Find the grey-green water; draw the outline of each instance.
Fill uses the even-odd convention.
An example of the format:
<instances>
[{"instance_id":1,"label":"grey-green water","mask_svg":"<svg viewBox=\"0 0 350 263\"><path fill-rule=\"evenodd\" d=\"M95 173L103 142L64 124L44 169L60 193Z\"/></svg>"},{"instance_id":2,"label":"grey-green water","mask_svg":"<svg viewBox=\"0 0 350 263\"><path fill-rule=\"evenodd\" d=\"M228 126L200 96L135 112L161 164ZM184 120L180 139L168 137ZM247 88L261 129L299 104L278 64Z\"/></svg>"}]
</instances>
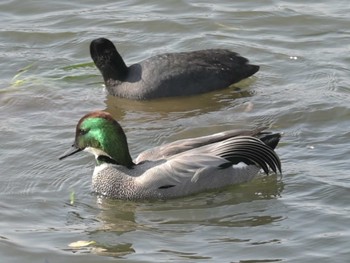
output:
<instances>
[{"instance_id":1,"label":"grey-green water","mask_svg":"<svg viewBox=\"0 0 350 263\"><path fill-rule=\"evenodd\" d=\"M313 0L309 1L198 1L90 1L42 1L3 0L0 4L1 27L0 32L0 159L0 254L1 262L237 262L350 262L350 177L349 173L350 139L350 80L349 76L350 54L350 6L348 1ZM89 192L94 158L83 154L62 162L57 159L72 142L75 124L83 114L95 109L108 109L125 128L133 155L163 142L221 131L230 128L245 128L260 124L270 125L271 130L283 132L284 136L277 150L283 162L283 177L260 177L250 183L222 190L164 202L129 202L100 199ZM101 76L90 60L88 48L90 41L98 37L109 37L116 45L129 65L158 53L213 48L227 48L238 52L262 67L256 76L240 84L240 90L228 89L189 98L166 99L149 102L135 102L107 96L103 88ZM69 247L72 242L81 241L95 241L88 247ZM73 192L74 204L69 203Z\"/></svg>"}]
</instances>

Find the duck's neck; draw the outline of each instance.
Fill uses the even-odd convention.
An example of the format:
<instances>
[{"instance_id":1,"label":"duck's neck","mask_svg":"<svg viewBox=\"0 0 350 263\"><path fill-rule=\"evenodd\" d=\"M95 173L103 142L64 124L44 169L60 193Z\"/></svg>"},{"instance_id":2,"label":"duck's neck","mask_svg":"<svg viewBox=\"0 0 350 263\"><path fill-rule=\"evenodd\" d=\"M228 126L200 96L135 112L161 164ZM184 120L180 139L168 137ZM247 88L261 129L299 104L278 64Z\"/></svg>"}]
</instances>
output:
<instances>
[{"instance_id":1,"label":"duck's neck","mask_svg":"<svg viewBox=\"0 0 350 263\"><path fill-rule=\"evenodd\" d=\"M132 160L130 154L128 150L123 152L122 151L118 151L117 147L113 147L113 150L109 151L108 154L103 154L95 155L96 161L98 166L105 163L120 165L124 166L130 169L135 165Z\"/></svg>"},{"instance_id":2,"label":"duck's neck","mask_svg":"<svg viewBox=\"0 0 350 263\"><path fill-rule=\"evenodd\" d=\"M102 143L99 149L91 147L86 148L86 151L91 152L95 157L97 165L98 166L105 163L121 165L126 167L130 169L135 165L132 160L128 147L125 135L124 134L124 138L113 140L109 140L108 143Z\"/></svg>"},{"instance_id":3,"label":"duck's neck","mask_svg":"<svg viewBox=\"0 0 350 263\"><path fill-rule=\"evenodd\" d=\"M106 83L110 83L114 81L125 81L128 75L128 68L125 63L124 61L118 52L117 52L111 56L110 59L109 63L106 63L101 70L104 80Z\"/></svg>"},{"instance_id":4,"label":"duck's neck","mask_svg":"<svg viewBox=\"0 0 350 263\"><path fill-rule=\"evenodd\" d=\"M113 164L119 165L119 163L118 163L113 159L107 156L103 155L100 155L96 157L96 160L97 166L104 164L104 163Z\"/></svg>"}]
</instances>

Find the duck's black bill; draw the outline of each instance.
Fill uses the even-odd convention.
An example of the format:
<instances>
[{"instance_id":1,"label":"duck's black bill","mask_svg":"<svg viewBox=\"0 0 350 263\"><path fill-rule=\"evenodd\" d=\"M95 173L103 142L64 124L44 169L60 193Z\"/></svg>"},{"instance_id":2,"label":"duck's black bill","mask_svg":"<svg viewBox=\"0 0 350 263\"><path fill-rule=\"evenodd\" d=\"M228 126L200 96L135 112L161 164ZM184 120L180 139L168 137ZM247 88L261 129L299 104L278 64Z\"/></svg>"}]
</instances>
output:
<instances>
[{"instance_id":1,"label":"duck's black bill","mask_svg":"<svg viewBox=\"0 0 350 263\"><path fill-rule=\"evenodd\" d=\"M61 156L60 155L59 160L61 160L65 158L75 154L83 150L79 148L76 148L73 144L72 147Z\"/></svg>"}]
</instances>

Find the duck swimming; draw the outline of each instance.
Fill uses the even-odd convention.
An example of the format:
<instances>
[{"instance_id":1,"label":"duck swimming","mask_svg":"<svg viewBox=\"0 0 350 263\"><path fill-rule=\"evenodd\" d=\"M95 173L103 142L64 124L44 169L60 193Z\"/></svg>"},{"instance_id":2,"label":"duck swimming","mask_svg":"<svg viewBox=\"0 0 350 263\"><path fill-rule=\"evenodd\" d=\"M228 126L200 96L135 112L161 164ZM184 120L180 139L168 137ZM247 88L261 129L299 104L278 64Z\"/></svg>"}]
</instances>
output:
<instances>
[{"instance_id":1,"label":"duck swimming","mask_svg":"<svg viewBox=\"0 0 350 263\"><path fill-rule=\"evenodd\" d=\"M99 38L92 41L90 45L90 54L95 64L103 76L104 82L109 94L112 95L137 100L145 100L165 97L186 96L203 93L225 88L233 84L251 76L259 70L259 66L249 64L247 59L234 52L224 49L211 49L188 52L174 53L169 53L157 55L130 66L126 65L123 59L112 42L105 38Z\"/></svg>"},{"instance_id":2,"label":"duck swimming","mask_svg":"<svg viewBox=\"0 0 350 263\"><path fill-rule=\"evenodd\" d=\"M208 190L250 181L258 174L261 169L268 175L270 170L281 173L281 162L274 150L280 140L281 134L265 132L261 130L233 130L206 136L181 140L159 146L142 153L133 161L130 155L126 136L121 126L109 113L102 111L96 111L88 114L81 118L76 127L75 141L71 149L59 158L60 160L83 150L93 154L97 160L92 179L92 188L94 192L112 198L137 200L144 199L166 199L184 196Z\"/></svg>"}]
</instances>

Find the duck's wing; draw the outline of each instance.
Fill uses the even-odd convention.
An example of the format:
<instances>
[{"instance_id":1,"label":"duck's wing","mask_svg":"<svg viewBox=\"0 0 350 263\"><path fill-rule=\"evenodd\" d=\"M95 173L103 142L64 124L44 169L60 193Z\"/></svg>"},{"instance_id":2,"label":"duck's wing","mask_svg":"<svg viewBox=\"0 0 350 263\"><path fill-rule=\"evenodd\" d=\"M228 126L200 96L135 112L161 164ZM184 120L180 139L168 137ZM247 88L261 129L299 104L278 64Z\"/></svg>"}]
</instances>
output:
<instances>
[{"instance_id":1,"label":"duck's wing","mask_svg":"<svg viewBox=\"0 0 350 263\"><path fill-rule=\"evenodd\" d=\"M199 154L194 156L186 154L181 154L181 155L165 162L150 169L145 172L141 176L137 177L136 181L146 189L156 190L161 189L178 188L180 187L182 189L184 185L188 184L193 178L194 181L196 177L195 175L200 173L209 169L214 171L218 167L226 162L226 160L222 158L208 154Z\"/></svg>"},{"instance_id":2,"label":"duck's wing","mask_svg":"<svg viewBox=\"0 0 350 263\"><path fill-rule=\"evenodd\" d=\"M276 173L281 171L281 163L278 156L271 147L267 145L257 138L249 136L238 136L222 141L190 150L173 156L165 162L148 170L141 176L138 179L140 183L148 187L155 187L159 189L163 189L185 184L189 182L195 182L200 181L202 176L215 178L215 172L221 170L228 169L227 172L233 172L232 167L242 162L248 166L253 165L264 170L267 175L270 169ZM274 135L279 138L279 134Z\"/></svg>"},{"instance_id":3,"label":"duck's wing","mask_svg":"<svg viewBox=\"0 0 350 263\"><path fill-rule=\"evenodd\" d=\"M231 138L239 136L254 136L261 133L265 128L259 128L252 130L233 130L227 131L205 136L194 138L184 139L152 148L143 152L141 152L135 160L135 164L145 161L153 161L161 159L166 159L177 154L207 145L219 142Z\"/></svg>"}]
</instances>

